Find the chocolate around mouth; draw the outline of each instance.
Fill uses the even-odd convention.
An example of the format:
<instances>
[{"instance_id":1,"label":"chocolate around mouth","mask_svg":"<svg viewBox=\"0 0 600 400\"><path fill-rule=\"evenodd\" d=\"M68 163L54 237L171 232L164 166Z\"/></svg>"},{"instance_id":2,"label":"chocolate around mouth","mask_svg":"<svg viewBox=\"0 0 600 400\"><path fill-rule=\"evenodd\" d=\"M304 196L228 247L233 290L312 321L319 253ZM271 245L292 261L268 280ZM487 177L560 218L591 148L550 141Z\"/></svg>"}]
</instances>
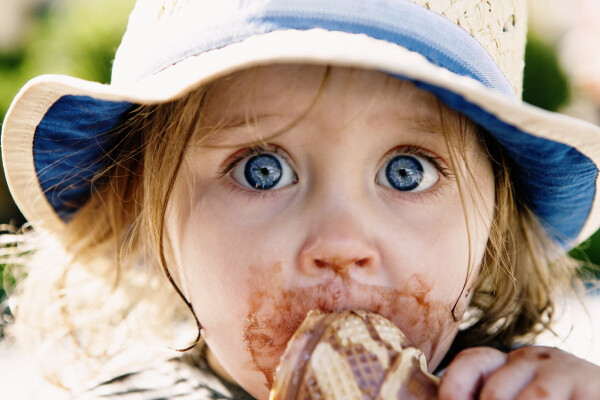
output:
<instances>
[{"instance_id":1,"label":"chocolate around mouth","mask_svg":"<svg viewBox=\"0 0 600 400\"><path fill-rule=\"evenodd\" d=\"M272 387L275 371L289 340L300 325L309 311L315 309L326 313L343 311L349 309L362 310L378 314L398 325L401 321L404 327L412 328L426 336L421 338L423 343L437 342L435 336L439 335L440 329L430 329L435 325L439 325L441 321L437 315L441 305L434 305L426 300L426 295L432 289L419 277L409 280L401 290L364 284L348 279L337 279L319 284L314 286L279 290L282 286L270 275L270 284L256 290L251 297L251 302L244 328L243 338L255 367L265 375L267 390Z\"/></svg>"}]
</instances>

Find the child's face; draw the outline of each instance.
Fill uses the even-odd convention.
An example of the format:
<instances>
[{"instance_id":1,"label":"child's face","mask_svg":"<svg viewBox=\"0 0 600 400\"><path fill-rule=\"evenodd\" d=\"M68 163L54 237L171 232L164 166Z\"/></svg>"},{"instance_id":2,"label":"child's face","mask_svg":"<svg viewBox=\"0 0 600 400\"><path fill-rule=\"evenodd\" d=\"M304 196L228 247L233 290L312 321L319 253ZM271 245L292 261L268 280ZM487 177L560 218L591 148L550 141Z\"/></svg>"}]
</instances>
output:
<instances>
[{"instance_id":1,"label":"child's face","mask_svg":"<svg viewBox=\"0 0 600 400\"><path fill-rule=\"evenodd\" d=\"M494 203L494 185L491 165L473 139L465 150L472 175L458 175L465 189L460 193L441 126L439 107L431 95L381 73L333 68L328 79L323 81L325 68L301 66L272 66L237 74L217 84L208 96L202 122L204 126L226 125L202 144L190 144L167 217L167 232L177 266L170 267L201 322L206 343L232 376L252 394L265 399L277 363L291 335L309 310L367 309L391 319L426 355L432 370L446 353L459 327L451 312L460 318L467 305L488 238ZM265 146L252 148L248 141L265 137Z\"/></svg>"}]
</instances>

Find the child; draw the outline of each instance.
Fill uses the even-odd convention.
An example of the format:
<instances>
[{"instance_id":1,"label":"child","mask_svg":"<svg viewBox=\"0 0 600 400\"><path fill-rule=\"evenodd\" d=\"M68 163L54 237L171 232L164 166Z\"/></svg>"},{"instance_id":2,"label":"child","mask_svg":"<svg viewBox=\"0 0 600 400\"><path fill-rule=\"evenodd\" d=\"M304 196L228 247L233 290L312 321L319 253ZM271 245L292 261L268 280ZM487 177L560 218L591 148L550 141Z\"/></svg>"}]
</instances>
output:
<instances>
[{"instance_id":1,"label":"child","mask_svg":"<svg viewBox=\"0 0 600 400\"><path fill-rule=\"evenodd\" d=\"M574 263L564 254L600 227L600 201L597 195L600 129L520 103L526 20L523 1L322 0L318 1L156 1L138 1L114 64L112 85L106 86L58 76L41 77L28 84L17 97L5 121L3 136L4 165L13 196L34 228L19 240L35 247L21 257L27 272L15 294L15 335L51 362L44 373L77 391L90 376L98 385L77 398L164 398L267 398L277 363L290 337L309 310L367 309L391 320L425 353L430 370L442 374L439 399L596 398L600 392L600 367L557 349L526 346L540 332L550 328L555 296L576 287ZM168 360L151 350L159 346L191 350ZM189 335L189 321L197 325L198 338Z\"/></svg>"}]
</instances>

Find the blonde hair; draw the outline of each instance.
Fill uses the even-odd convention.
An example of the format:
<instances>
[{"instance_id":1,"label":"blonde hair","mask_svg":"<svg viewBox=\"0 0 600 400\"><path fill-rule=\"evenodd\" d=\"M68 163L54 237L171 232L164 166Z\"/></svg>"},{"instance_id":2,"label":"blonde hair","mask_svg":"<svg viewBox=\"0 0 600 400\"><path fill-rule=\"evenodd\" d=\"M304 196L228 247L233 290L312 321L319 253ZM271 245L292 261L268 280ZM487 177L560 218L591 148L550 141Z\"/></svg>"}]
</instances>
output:
<instances>
[{"instance_id":1,"label":"blonde hair","mask_svg":"<svg viewBox=\"0 0 600 400\"><path fill-rule=\"evenodd\" d=\"M164 258L162 231L165 209L187 144L198 123L199 114L194 112L203 102L204 90L198 90L181 100L155 106L142 106L131 112L129 120L114 132L114 150L104 156L111 163L94 178L92 196L61 232L51 235L43 231L30 230L14 241L35 251L22 252L18 260L12 255L13 271L19 283L11 292L16 320L9 332L27 348L31 348L45 376L59 386L73 390L79 389L82 382L112 377L116 370L128 370L127 359L140 362L138 355L144 353L151 359L157 356L171 357L176 353L165 348L179 349L184 343L195 342L197 328L188 311L188 306L164 277L166 262ZM122 356L129 348L147 345L157 351L153 353L146 347L133 357ZM6 249L4 253L15 253L15 249ZM124 361L108 362L119 358Z\"/></svg>"},{"instance_id":2,"label":"blonde hair","mask_svg":"<svg viewBox=\"0 0 600 400\"><path fill-rule=\"evenodd\" d=\"M475 140L492 163L495 180L495 205L489 237L476 283L472 290L472 298L460 329L445 362L459 351L465 348L481 345L491 346L508 351L517 344L532 344L537 335L546 330L552 331L552 323L556 315L557 299L570 294L579 295L583 288L579 272L581 264L570 257L560 244L553 240L515 187L514 169L510 160L499 143L480 126L476 125L465 116L446 107L438 100L440 116L453 168L461 159L465 164L466 176L456 175L462 198L467 190L474 198L481 197L477 185L465 186L464 181L474 182L473 168L469 168L467 155L469 132L475 133Z\"/></svg>"},{"instance_id":3,"label":"blonde hair","mask_svg":"<svg viewBox=\"0 0 600 400\"><path fill-rule=\"evenodd\" d=\"M164 233L164 221L169 199L179 172L187 146L200 129L204 104L211 85L198 89L181 99L163 104L137 107L114 135L114 150L104 158L111 163L94 178L92 196L54 240L43 232L28 232L18 241L30 244L37 250L23 254L16 264L22 264L19 284L13 292L17 321L12 331L22 342L35 346L41 360L56 360L45 355L47 351L71 355L63 360L68 369L51 365L44 373L63 386L72 387L82 380L109 373L107 361L117 358L126 348L145 342L158 349L164 342L175 349L196 341L197 320L190 305L170 277L168 245ZM530 340L551 323L555 292L561 288L572 288L575 265L547 235L514 187L510 162L497 143L465 117L439 103L446 139L455 163L465 159L473 129L482 149L486 149L494 167L495 176L496 202L489 239L467 318L455 341L456 349L484 343L509 348L518 340ZM72 374L82 362L90 375L83 378ZM184 327L185 335L174 334ZM462 191L470 189L458 182Z\"/></svg>"}]
</instances>

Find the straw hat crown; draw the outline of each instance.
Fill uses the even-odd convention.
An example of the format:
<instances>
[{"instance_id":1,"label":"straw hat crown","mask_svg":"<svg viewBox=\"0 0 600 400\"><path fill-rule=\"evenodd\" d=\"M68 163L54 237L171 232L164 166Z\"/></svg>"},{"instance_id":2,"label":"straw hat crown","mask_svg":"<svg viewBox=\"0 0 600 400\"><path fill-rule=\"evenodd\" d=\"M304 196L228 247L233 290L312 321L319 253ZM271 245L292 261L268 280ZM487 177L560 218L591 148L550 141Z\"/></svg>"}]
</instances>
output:
<instances>
[{"instance_id":1,"label":"straw hat crown","mask_svg":"<svg viewBox=\"0 0 600 400\"><path fill-rule=\"evenodd\" d=\"M281 0L221 0L217 1L199 0L147 0L138 2L130 17L128 29L115 59L113 71L113 83L126 82L141 79L169 65L161 65L160 61L175 64L186 57L193 56L193 37L198 35L199 27L214 27L225 21L235 21L241 10L259 13L263 5ZM400 2L411 2L424 7L446 18L466 31L482 45L510 82L517 96L521 97L527 24L525 0L396 0ZM179 55L172 55L171 59L164 58L159 61L150 55L156 52L155 44L162 42L180 43L189 41L190 47L180 46ZM131 61L134 57L139 61L140 57L149 60L147 64ZM305 5L319 0L303 0L297 4ZM379 0L369 0L364 3L367 8L370 1L378 4ZM193 19L193 24L184 22Z\"/></svg>"},{"instance_id":2,"label":"straw hat crown","mask_svg":"<svg viewBox=\"0 0 600 400\"><path fill-rule=\"evenodd\" d=\"M527 26L527 12L525 0L412 0L413 2L423 6L455 23L472 35L487 51L511 83L519 98L522 93L522 87Z\"/></svg>"}]
</instances>

